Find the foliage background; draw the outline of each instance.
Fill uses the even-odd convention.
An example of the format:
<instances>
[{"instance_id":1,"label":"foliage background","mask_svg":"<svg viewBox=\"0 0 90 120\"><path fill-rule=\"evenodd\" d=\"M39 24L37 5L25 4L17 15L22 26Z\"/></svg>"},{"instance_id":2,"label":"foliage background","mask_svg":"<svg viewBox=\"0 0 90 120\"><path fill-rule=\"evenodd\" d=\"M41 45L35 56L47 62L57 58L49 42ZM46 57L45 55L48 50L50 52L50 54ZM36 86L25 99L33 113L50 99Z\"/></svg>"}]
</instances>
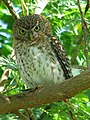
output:
<instances>
[{"instance_id":1,"label":"foliage background","mask_svg":"<svg viewBox=\"0 0 90 120\"><path fill-rule=\"evenodd\" d=\"M87 69L86 54L85 47L86 49L84 35L83 33L81 17L80 12L78 8L77 1L73 0L51 0L46 6L44 10L42 11L42 15L46 17L50 22L52 27L52 31L53 35L57 37L63 45L65 49L66 50L71 62L73 73L75 75L79 74L81 70L83 70ZM13 59L10 58L13 48L13 41L12 28L14 21L14 20L10 13L3 2L0 2L0 79L1 77L0 84L0 91L2 94L9 95L15 94L20 92L26 88L25 84L23 82L20 77L17 67ZM35 116L38 120L70 120L69 111L70 109L76 119L77 120L90 120L90 90L88 90L81 93L70 99L71 103L66 105L64 102L56 102L49 105L44 105L41 107L37 108L33 108L33 112ZM80 0L80 3L83 14L83 17L87 24L89 30L90 26L90 10L89 10L84 14L87 2L86 0ZM37 5L37 1L33 0L29 1L30 0L25 0L27 6L30 14L33 14ZM16 12L18 12L22 17L22 13L21 2L20 0L15 1L11 0L13 6ZM10 120L14 119L15 120L19 120L18 116L17 116L13 114L5 115L7 114L1 114L0 116L0 120ZM87 31L84 33L87 34L86 39L87 42L88 40L88 58L90 58L90 37ZM2 79L2 75L3 77L5 70L9 70L9 73L7 78L3 80ZM20 110L20 112L24 113L24 110ZM90 59L87 60L90 62Z\"/></svg>"}]
</instances>

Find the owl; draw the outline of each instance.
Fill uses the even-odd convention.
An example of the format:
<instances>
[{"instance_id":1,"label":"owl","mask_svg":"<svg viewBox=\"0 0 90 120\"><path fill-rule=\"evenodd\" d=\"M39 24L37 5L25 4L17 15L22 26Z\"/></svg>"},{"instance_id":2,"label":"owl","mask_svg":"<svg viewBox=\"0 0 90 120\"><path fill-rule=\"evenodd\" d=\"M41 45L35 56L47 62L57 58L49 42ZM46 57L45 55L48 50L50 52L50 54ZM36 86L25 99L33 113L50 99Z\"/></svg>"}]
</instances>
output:
<instances>
[{"instance_id":1,"label":"owl","mask_svg":"<svg viewBox=\"0 0 90 120\"><path fill-rule=\"evenodd\" d=\"M47 19L46 19L42 16L37 14L33 14L33 15L26 16L16 20L13 26L14 45L15 52L16 58L16 62L18 66L18 68L22 78L25 82L27 86L28 87L34 89L40 86L49 85L47 84L56 83L60 83L69 78L73 76L72 75L70 67L68 58L65 51L62 46L60 42L52 35L50 24Z\"/></svg>"}]
</instances>

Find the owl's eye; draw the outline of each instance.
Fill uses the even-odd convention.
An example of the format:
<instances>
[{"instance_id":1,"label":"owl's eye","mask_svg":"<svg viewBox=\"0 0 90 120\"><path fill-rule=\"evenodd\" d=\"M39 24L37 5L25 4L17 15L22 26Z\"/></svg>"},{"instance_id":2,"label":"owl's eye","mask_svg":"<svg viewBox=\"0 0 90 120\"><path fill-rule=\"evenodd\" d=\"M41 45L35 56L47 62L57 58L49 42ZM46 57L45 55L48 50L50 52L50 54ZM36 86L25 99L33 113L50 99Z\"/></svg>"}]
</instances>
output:
<instances>
[{"instance_id":1,"label":"owl's eye","mask_svg":"<svg viewBox=\"0 0 90 120\"><path fill-rule=\"evenodd\" d=\"M36 26L34 29L36 32L40 30L40 26Z\"/></svg>"},{"instance_id":2,"label":"owl's eye","mask_svg":"<svg viewBox=\"0 0 90 120\"><path fill-rule=\"evenodd\" d=\"M26 30L22 28L20 28L19 31L20 34L24 35L26 32Z\"/></svg>"}]
</instances>

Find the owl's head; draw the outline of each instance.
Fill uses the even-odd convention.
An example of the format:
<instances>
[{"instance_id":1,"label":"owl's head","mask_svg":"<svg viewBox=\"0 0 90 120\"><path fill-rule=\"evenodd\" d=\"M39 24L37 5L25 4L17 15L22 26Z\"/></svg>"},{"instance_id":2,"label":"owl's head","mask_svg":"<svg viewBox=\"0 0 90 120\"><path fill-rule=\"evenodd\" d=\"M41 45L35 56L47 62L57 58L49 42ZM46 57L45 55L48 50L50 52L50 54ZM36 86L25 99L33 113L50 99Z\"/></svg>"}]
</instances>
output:
<instances>
[{"instance_id":1,"label":"owl's head","mask_svg":"<svg viewBox=\"0 0 90 120\"><path fill-rule=\"evenodd\" d=\"M20 19L16 20L13 26L13 33L15 40L27 41L30 40L28 41L33 41L33 40L45 37L45 35L50 34L51 32L49 23L45 18L40 15L36 14L32 15L31 15L24 17L23 17Z\"/></svg>"}]
</instances>

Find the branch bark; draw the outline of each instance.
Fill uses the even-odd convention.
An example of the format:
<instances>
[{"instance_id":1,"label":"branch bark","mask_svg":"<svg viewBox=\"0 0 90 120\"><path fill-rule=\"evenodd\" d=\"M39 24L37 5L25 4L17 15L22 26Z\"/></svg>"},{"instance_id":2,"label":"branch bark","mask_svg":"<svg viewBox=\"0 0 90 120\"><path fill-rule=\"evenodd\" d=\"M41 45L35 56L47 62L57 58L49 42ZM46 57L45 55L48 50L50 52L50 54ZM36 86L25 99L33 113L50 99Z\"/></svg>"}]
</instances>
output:
<instances>
[{"instance_id":1,"label":"branch bark","mask_svg":"<svg viewBox=\"0 0 90 120\"><path fill-rule=\"evenodd\" d=\"M19 14L16 13L13 8L10 1L8 0L2 0L6 6L9 10L9 11L12 15L15 20L18 19L19 19Z\"/></svg>"},{"instance_id":2,"label":"branch bark","mask_svg":"<svg viewBox=\"0 0 90 120\"><path fill-rule=\"evenodd\" d=\"M70 98L75 95L83 91L88 89L89 87L90 89L90 70L88 70L84 72L79 75L69 79L60 84L49 84L46 86L45 86L40 89L35 91L36 92L25 91L25 92L10 96L8 96L0 95L0 114L3 113L11 113L16 111L20 109L24 109L29 108L41 106L43 104L45 104L53 102L65 100L66 98Z\"/></svg>"}]
</instances>

